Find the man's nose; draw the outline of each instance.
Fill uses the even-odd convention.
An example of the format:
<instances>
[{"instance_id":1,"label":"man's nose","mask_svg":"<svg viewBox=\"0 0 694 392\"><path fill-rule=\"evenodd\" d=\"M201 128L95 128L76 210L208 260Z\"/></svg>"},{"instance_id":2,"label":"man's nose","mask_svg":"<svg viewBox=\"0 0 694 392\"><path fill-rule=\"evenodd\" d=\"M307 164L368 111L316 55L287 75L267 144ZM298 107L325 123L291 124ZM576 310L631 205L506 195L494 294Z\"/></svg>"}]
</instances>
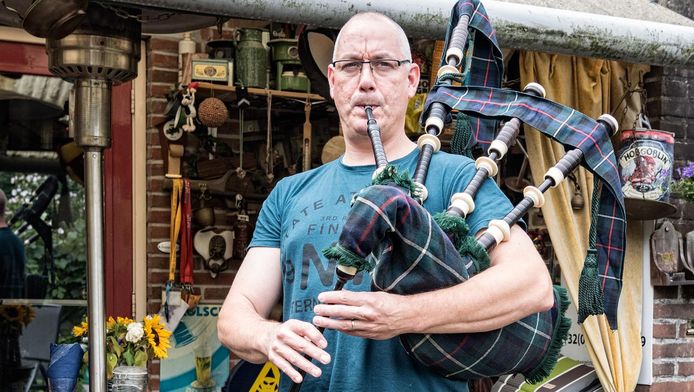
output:
<instances>
[{"instance_id":1,"label":"man's nose","mask_svg":"<svg viewBox=\"0 0 694 392\"><path fill-rule=\"evenodd\" d=\"M359 76L359 86L360 90L374 90L375 86L374 74L370 63L362 63L362 67Z\"/></svg>"}]
</instances>

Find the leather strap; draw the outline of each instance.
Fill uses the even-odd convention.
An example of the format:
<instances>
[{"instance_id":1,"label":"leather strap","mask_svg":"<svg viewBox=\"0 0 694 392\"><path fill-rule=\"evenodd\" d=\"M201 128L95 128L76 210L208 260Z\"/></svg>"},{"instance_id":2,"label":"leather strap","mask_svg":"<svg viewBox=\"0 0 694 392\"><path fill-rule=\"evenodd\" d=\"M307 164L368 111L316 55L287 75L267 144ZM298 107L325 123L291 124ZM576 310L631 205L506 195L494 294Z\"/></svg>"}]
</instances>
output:
<instances>
[{"instance_id":1,"label":"leather strap","mask_svg":"<svg viewBox=\"0 0 694 392\"><path fill-rule=\"evenodd\" d=\"M181 245L180 258L180 282L187 285L193 285L193 253L192 255L193 245L191 227L192 215L190 182L189 179L184 179L184 185L182 209Z\"/></svg>"},{"instance_id":2,"label":"leather strap","mask_svg":"<svg viewBox=\"0 0 694 392\"><path fill-rule=\"evenodd\" d=\"M176 245L181 223L181 197L183 186L183 180L179 178L175 179L172 179L173 184L171 194L171 207L170 230L170 241L169 264L169 274L168 279L169 283L173 283L175 281L176 261Z\"/></svg>"}]
</instances>

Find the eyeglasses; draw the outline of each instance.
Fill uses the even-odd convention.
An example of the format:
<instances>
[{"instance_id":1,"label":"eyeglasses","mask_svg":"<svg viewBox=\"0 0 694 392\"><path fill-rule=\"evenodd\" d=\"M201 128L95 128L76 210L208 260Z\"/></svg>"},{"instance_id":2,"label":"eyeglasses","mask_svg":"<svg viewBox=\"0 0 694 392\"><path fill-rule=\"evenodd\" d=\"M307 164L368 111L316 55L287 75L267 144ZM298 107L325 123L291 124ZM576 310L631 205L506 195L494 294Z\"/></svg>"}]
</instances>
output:
<instances>
[{"instance_id":1,"label":"eyeglasses","mask_svg":"<svg viewBox=\"0 0 694 392\"><path fill-rule=\"evenodd\" d=\"M384 77L392 75L403 64L409 63L412 61L407 59L403 60L388 59L368 60L356 60L349 59L345 60L338 60L331 63L338 73L351 77L360 74L364 64L369 64L372 72L377 76Z\"/></svg>"}]
</instances>

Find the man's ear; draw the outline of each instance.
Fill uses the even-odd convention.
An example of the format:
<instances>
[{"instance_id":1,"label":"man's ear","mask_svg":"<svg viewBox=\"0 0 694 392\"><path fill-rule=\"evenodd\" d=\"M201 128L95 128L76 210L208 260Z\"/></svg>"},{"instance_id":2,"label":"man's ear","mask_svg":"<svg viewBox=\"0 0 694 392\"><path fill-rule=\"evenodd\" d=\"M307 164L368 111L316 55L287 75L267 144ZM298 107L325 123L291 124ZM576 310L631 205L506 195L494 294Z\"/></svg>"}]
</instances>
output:
<instances>
[{"instance_id":1,"label":"man's ear","mask_svg":"<svg viewBox=\"0 0 694 392\"><path fill-rule=\"evenodd\" d=\"M420 69L419 65L413 62L411 63L408 75L408 97L411 98L416 94L419 83L420 77Z\"/></svg>"},{"instance_id":2,"label":"man's ear","mask_svg":"<svg viewBox=\"0 0 694 392\"><path fill-rule=\"evenodd\" d=\"M327 74L327 78L329 83L330 91L330 98L334 100L334 79L335 75L334 72L334 68L332 64L330 64L329 66L328 64Z\"/></svg>"}]
</instances>

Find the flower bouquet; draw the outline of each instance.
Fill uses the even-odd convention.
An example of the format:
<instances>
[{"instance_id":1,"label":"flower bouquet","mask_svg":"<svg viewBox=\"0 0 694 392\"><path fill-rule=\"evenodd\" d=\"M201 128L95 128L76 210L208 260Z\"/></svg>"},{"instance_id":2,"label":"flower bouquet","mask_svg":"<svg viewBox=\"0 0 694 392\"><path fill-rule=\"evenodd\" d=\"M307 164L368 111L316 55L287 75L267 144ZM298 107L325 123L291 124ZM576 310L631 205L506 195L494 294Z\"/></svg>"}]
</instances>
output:
<instances>
[{"instance_id":1,"label":"flower bouquet","mask_svg":"<svg viewBox=\"0 0 694 392\"><path fill-rule=\"evenodd\" d=\"M22 333L23 329L35 318L35 312L30 305L0 305L0 368L9 368L19 366L21 359L19 344L19 337Z\"/></svg>"},{"instance_id":2,"label":"flower bouquet","mask_svg":"<svg viewBox=\"0 0 694 392\"><path fill-rule=\"evenodd\" d=\"M673 181L671 185L671 191L672 195L688 202L694 202L694 162L688 162L686 166L683 166L677 169L679 179Z\"/></svg>"},{"instance_id":3,"label":"flower bouquet","mask_svg":"<svg viewBox=\"0 0 694 392\"><path fill-rule=\"evenodd\" d=\"M115 368L120 365L141 367L146 368L148 359L153 358L161 359L167 357L167 352L170 347L170 340L171 332L167 330L159 315L151 315L144 318L141 323L126 317L108 318L106 325L106 361L107 379L111 380ZM86 339L88 331L88 322L82 320L81 324L73 327L73 335L77 338ZM87 363L87 356L85 352L84 362Z\"/></svg>"}]
</instances>

